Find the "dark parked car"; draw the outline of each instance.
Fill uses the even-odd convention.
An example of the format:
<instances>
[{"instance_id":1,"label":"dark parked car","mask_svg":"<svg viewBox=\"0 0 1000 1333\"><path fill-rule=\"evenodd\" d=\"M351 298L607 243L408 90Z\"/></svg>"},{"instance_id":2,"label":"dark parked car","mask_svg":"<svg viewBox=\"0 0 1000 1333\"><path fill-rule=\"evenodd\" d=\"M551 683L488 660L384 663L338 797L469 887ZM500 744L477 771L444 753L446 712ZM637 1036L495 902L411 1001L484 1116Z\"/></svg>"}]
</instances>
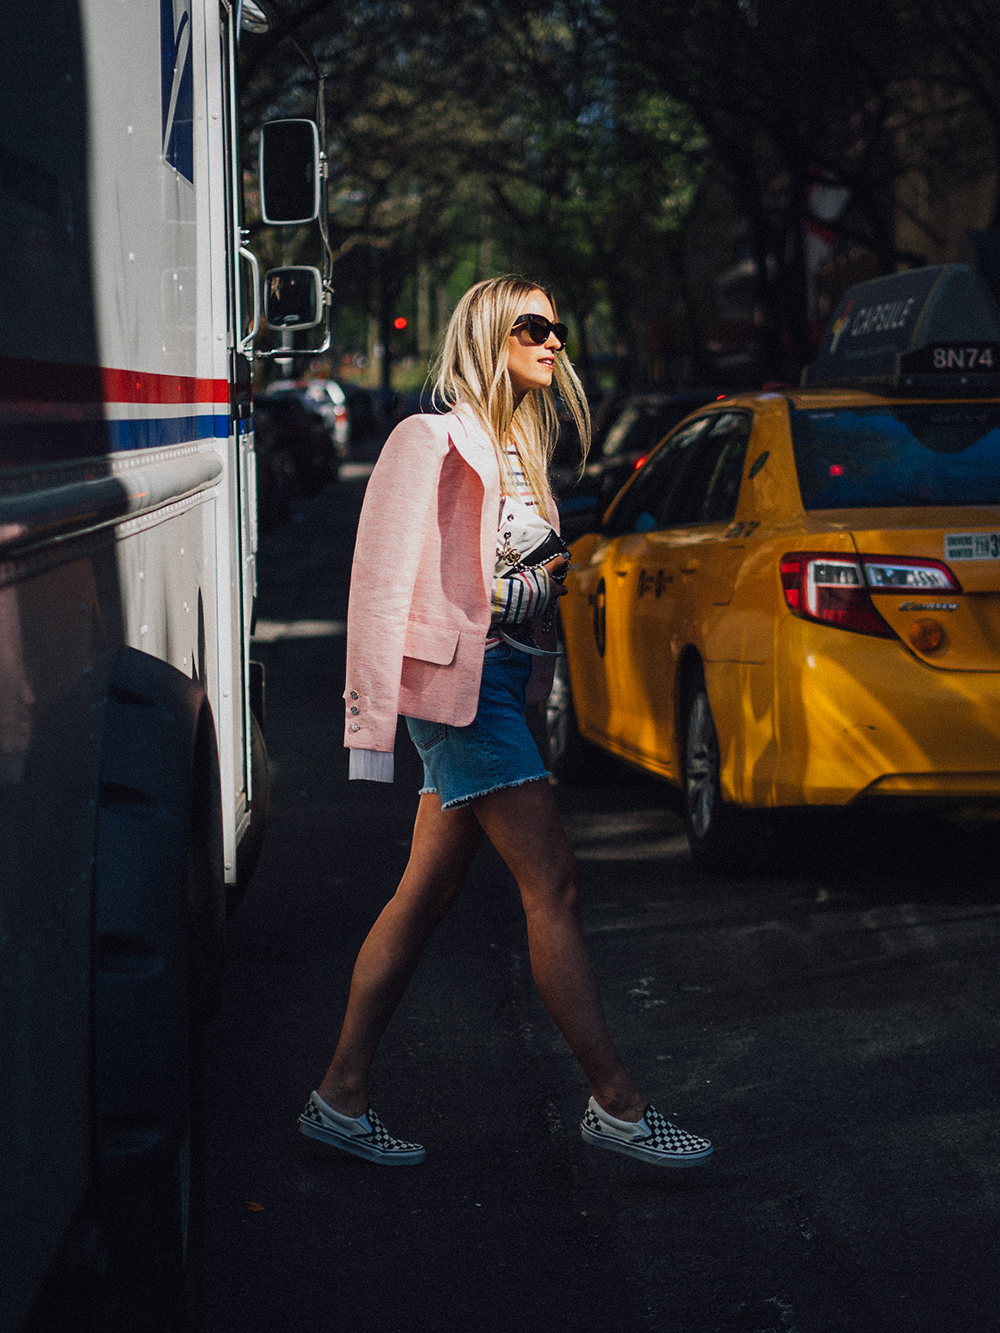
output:
<instances>
[{"instance_id":1,"label":"dark parked car","mask_svg":"<svg viewBox=\"0 0 1000 1333\"><path fill-rule=\"evenodd\" d=\"M333 450L339 461L348 458L351 433L351 418L344 389L336 380L313 379L309 380L280 380L272 382L265 391L265 397L269 402L279 399L296 398L307 408L318 413L322 418L327 429Z\"/></svg>"},{"instance_id":2,"label":"dark parked car","mask_svg":"<svg viewBox=\"0 0 1000 1333\"><path fill-rule=\"evenodd\" d=\"M716 390L706 388L669 392L651 392L630 396L623 401L606 430L594 442L582 479L560 486L561 477L554 478L559 500L560 515L564 525L576 530L582 522L591 522L604 511L635 469L669 431L691 412L722 395Z\"/></svg>"},{"instance_id":3,"label":"dark parked car","mask_svg":"<svg viewBox=\"0 0 1000 1333\"><path fill-rule=\"evenodd\" d=\"M352 446L367 443L377 431L377 424L372 390L347 381L342 385L350 418L350 436Z\"/></svg>"},{"instance_id":4,"label":"dark parked car","mask_svg":"<svg viewBox=\"0 0 1000 1333\"><path fill-rule=\"evenodd\" d=\"M255 400L254 411L255 449L257 462L258 519L261 530L267 533L287 516L290 501L296 497L314 495L336 479L338 462L327 426L321 414L295 394L281 393L275 396L263 395Z\"/></svg>"}]
</instances>

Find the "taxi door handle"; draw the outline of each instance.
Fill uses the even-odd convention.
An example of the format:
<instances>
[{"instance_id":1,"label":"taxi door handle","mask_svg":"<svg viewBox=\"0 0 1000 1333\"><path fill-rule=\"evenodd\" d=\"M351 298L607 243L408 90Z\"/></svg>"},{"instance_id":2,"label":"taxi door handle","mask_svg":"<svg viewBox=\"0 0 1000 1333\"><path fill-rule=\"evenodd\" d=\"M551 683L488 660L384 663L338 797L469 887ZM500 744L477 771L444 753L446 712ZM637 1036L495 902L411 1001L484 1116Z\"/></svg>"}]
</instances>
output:
<instances>
[{"instance_id":1,"label":"taxi door handle","mask_svg":"<svg viewBox=\"0 0 1000 1333\"><path fill-rule=\"evenodd\" d=\"M696 558L691 557L682 567L682 573L687 574L691 574L697 571L700 565L700 561Z\"/></svg>"},{"instance_id":2,"label":"taxi door handle","mask_svg":"<svg viewBox=\"0 0 1000 1333\"><path fill-rule=\"evenodd\" d=\"M620 569L615 571L617 578L625 578L628 576L629 570L627 569Z\"/></svg>"}]
</instances>

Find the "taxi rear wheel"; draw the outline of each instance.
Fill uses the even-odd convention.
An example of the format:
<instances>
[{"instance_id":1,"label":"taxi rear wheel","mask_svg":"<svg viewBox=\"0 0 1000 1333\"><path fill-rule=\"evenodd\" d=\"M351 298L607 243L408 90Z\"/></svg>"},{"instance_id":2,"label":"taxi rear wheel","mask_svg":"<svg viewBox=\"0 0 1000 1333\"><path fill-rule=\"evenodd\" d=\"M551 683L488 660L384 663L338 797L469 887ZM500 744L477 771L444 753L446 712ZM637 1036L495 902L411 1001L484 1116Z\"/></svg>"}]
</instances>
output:
<instances>
[{"instance_id":1,"label":"taxi rear wheel","mask_svg":"<svg viewBox=\"0 0 1000 1333\"><path fill-rule=\"evenodd\" d=\"M691 679L686 695L682 723L683 749L683 809L686 833L693 859L702 868L715 874L769 868L775 861L773 831L767 812L736 807L724 800L720 782L718 740L704 679L700 672Z\"/></svg>"}]
</instances>

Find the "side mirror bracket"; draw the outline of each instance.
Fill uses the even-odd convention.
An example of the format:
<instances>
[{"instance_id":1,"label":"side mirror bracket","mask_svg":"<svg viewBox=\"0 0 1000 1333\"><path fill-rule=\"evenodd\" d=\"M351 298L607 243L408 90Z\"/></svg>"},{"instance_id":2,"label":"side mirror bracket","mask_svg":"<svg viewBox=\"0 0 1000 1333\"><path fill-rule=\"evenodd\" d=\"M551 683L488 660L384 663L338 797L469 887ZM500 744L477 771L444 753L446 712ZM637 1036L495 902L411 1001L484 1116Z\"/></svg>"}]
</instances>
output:
<instances>
[{"instance_id":1,"label":"side mirror bracket","mask_svg":"<svg viewBox=\"0 0 1000 1333\"><path fill-rule=\"evenodd\" d=\"M260 127L259 180L262 218L269 225L300 226L318 221L323 250L322 269L306 266L288 266L268 271L264 279L264 324L270 329L284 332L312 328L325 322L325 335L320 346L298 349L282 347L264 351L249 348L250 337L244 339L243 348L253 359L289 359L316 356L326 352L332 346L332 280L333 256L329 242L329 201L325 117L325 78L312 52L289 38L311 67L317 79L316 120L291 119L269 122Z\"/></svg>"}]
</instances>

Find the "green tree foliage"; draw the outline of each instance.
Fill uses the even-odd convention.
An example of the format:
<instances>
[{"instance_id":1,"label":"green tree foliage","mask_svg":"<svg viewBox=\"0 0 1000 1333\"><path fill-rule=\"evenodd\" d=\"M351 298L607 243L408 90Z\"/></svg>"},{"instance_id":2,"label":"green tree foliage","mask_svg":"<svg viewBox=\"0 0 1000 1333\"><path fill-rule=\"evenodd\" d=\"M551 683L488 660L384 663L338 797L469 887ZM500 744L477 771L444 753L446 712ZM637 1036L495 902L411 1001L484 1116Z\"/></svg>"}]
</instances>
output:
<instances>
[{"instance_id":1,"label":"green tree foliage","mask_svg":"<svg viewBox=\"0 0 1000 1333\"><path fill-rule=\"evenodd\" d=\"M871 273L926 261L927 249L940 258L950 243L929 205L997 172L1000 123L1000 8L988 0L736 0L285 0L272 33L244 40L241 56L242 113L248 141L263 118L310 112L315 83L289 37L312 50L326 72L332 230L339 304L356 313L357 328L373 315L387 344L391 318L405 301L411 320L418 273L438 287L517 268L552 286L577 333L577 352L585 373L596 311L610 340L629 351L621 365L639 382L649 371L650 329L669 326L709 377L703 346L714 318L715 278L733 259L733 237L743 229L756 285L757 371L763 378L792 378L811 354L804 233L814 182L831 181L851 191L848 211L830 223L840 256L866 256ZM310 243L303 232L254 242L290 262Z\"/></svg>"},{"instance_id":2,"label":"green tree foliage","mask_svg":"<svg viewBox=\"0 0 1000 1333\"><path fill-rule=\"evenodd\" d=\"M574 319L586 371L588 319L598 302L609 303L617 327L638 351L628 362L641 372L646 312L677 299L677 236L692 208L704 170L705 141L690 113L656 91L624 89L618 75L615 37L600 6L588 0L552 4L521 0L474 4L345 4L334 1L302 5L265 37L245 41L242 59L242 118L249 131L267 117L308 112L315 89L289 37L309 46L329 75L326 102L330 160L331 241L339 260L335 274L339 299L376 315L386 345L391 316L420 264L444 282L474 246L488 240L490 269L518 268L553 286ZM284 259L298 258L304 236L282 238Z\"/></svg>"},{"instance_id":3,"label":"green tree foliage","mask_svg":"<svg viewBox=\"0 0 1000 1333\"><path fill-rule=\"evenodd\" d=\"M473 225L475 191L467 168L481 149L486 128L481 110L456 91L449 66L462 41L453 32L461 14L436 5L312 3L284 8L285 19L263 38L245 39L241 59L242 115L248 141L259 123L271 117L310 114L316 83L290 38L311 50L325 71L332 243L338 302L377 318L381 343L388 347L400 295L421 261L445 268L476 229ZM315 236L306 231L281 238L284 259L291 262ZM440 45L430 39L436 19L453 35Z\"/></svg>"},{"instance_id":4,"label":"green tree foliage","mask_svg":"<svg viewBox=\"0 0 1000 1333\"><path fill-rule=\"evenodd\" d=\"M625 364L643 376L647 321L658 312L684 303L684 288L678 258L680 243L705 173L705 138L690 112L659 91L631 87L622 81L616 36L602 7L584 0L566 0L514 23L508 14L504 45L510 54L509 68L491 91L492 106L506 108L489 177L496 233L520 268L552 286L575 319L584 369L589 367L586 333L589 317L599 302L607 302L615 329L631 351Z\"/></svg>"}]
</instances>

